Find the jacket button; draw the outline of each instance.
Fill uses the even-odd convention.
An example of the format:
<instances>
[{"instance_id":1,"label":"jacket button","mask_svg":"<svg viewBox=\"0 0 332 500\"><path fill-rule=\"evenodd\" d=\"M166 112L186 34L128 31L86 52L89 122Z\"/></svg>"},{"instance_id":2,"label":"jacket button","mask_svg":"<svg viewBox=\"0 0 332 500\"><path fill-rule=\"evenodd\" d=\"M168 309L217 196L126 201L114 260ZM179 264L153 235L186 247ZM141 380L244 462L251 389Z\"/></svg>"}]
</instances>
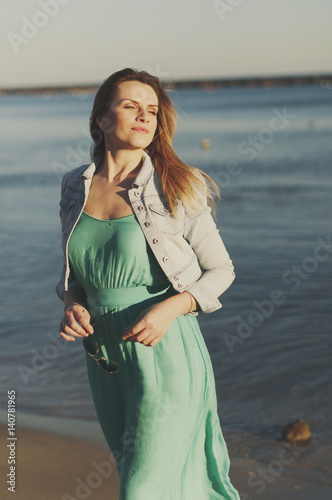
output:
<instances>
[{"instance_id":1,"label":"jacket button","mask_svg":"<svg viewBox=\"0 0 332 500\"><path fill-rule=\"evenodd\" d=\"M182 284L180 282L178 285L178 288L182 288Z\"/></svg>"},{"instance_id":2,"label":"jacket button","mask_svg":"<svg viewBox=\"0 0 332 500\"><path fill-rule=\"evenodd\" d=\"M142 206L138 206L138 210L140 211L144 210L144 207Z\"/></svg>"},{"instance_id":3,"label":"jacket button","mask_svg":"<svg viewBox=\"0 0 332 500\"><path fill-rule=\"evenodd\" d=\"M159 240L155 238L154 240L153 238L153 243L156 244L160 241Z\"/></svg>"},{"instance_id":4,"label":"jacket button","mask_svg":"<svg viewBox=\"0 0 332 500\"><path fill-rule=\"evenodd\" d=\"M143 224L147 227L150 227L151 225L151 223L150 222L146 222Z\"/></svg>"},{"instance_id":5,"label":"jacket button","mask_svg":"<svg viewBox=\"0 0 332 500\"><path fill-rule=\"evenodd\" d=\"M164 207L164 211L166 212L170 212L168 211L170 210L168 205L165 205Z\"/></svg>"},{"instance_id":6,"label":"jacket button","mask_svg":"<svg viewBox=\"0 0 332 500\"><path fill-rule=\"evenodd\" d=\"M177 277L174 278L175 281L179 281L179 278Z\"/></svg>"},{"instance_id":7,"label":"jacket button","mask_svg":"<svg viewBox=\"0 0 332 500\"><path fill-rule=\"evenodd\" d=\"M140 192L139 191L135 191L134 194L135 196L139 196L140 194Z\"/></svg>"},{"instance_id":8,"label":"jacket button","mask_svg":"<svg viewBox=\"0 0 332 500\"><path fill-rule=\"evenodd\" d=\"M168 260L168 257L164 256L166 257L163 257L163 262L168 262L169 258Z\"/></svg>"}]
</instances>

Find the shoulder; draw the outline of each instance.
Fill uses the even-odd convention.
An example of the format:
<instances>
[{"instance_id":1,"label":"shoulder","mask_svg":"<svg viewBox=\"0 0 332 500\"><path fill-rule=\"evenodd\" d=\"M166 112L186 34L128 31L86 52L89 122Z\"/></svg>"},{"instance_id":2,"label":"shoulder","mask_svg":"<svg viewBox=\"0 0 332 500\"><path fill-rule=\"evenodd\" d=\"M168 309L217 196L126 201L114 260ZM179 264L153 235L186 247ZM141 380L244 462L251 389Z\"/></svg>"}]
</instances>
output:
<instances>
[{"instance_id":1,"label":"shoulder","mask_svg":"<svg viewBox=\"0 0 332 500\"><path fill-rule=\"evenodd\" d=\"M77 186L77 181L81 179L82 175L90 168L92 164L87 163L87 164L82 165L73 169L68 172L66 172L61 181L61 191L63 194L63 192L67 186Z\"/></svg>"},{"instance_id":2,"label":"shoulder","mask_svg":"<svg viewBox=\"0 0 332 500\"><path fill-rule=\"evenodd\" d=\"M80 179L84 172L89 168L90 164L84 164L71 170L65 174L62 178L62 184L65 185L74 181L76 181L76 179Z\"/></svg>"}]
</instances>

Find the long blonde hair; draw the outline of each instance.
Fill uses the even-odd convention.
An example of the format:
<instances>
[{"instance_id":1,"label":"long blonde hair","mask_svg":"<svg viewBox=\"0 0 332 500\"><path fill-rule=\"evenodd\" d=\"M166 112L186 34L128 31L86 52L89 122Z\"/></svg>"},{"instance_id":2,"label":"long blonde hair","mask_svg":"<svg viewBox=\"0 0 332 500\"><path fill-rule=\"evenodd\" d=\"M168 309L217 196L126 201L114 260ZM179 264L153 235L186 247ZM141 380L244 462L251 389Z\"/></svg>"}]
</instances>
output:
<instances>
[{"instance_id":1,"label":"long blonde hair","mask_svg":"<svg viewBox=\"0 0 332 500\"><path fill-rule=\"evenodd\" d=\"M157 126L154 138L146 150L160 178L164 195L167 199L172 212L176 215L176 208L179 199L187 207L197 213L202 207L206 195L208 203L214 212L215 208L214 195L220 196L218 186L206 173L195 167L186 164L176 154L173 147L173 139L176 131L177 117L173 103L162 86L159 78L151 75L145 71L139 71L130 68L126 68L114 73L105 80L98 90L96 94L90 119L90 133L94 143L91 152L92 161L98 156L105 156L105 144L103 134L97 123L97 118L105 112L111 102L118 85L126 81L137 81L149 85L155 92L158 98L159 106L157 117Z\"/></svg>"}]
</instances>

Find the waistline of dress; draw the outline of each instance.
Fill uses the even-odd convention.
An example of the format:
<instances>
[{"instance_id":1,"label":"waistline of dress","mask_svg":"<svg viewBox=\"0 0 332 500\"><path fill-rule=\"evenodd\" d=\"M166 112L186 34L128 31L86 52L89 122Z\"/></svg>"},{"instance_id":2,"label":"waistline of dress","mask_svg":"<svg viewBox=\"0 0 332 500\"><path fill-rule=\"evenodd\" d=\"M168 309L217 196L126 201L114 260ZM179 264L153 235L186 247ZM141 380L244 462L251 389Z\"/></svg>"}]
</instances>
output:
<instances>
[{"instance_id":1,"label":"waistline of dress","mask_svg":"<svg viewBox=\"0 0 332 500\"><path fill-rule=\"evenodd\" d=\"M132 305L154 297L165 295L165 298L171 295L174 293L172 285L163 286L143 286L118 288L94 289L85 288L87 299L87 304L88 308L112 306L119 306Z\"/></svg>"}]
</instances>

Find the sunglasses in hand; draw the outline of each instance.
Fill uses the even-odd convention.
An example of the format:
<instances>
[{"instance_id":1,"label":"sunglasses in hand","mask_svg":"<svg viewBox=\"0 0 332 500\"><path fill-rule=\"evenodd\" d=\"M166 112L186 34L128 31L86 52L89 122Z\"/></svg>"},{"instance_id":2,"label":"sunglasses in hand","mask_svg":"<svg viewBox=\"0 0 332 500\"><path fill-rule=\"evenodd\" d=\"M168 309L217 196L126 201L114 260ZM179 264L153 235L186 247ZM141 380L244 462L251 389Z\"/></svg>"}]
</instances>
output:
<instances>
[{"instance_id":1,"label":"sunglasses in hand","mask_svg":"<svg viewBox=\"0 0 332 500\"><path fill-rule=\"evenodd\" d=\"M112 360L108 360L103 356L99 358L94 357L100 352L100 348L95 338L95 342L91 342L90 335L82 340L83 346L87 353L97 362L100 367L109 373L118 373L119 369L120 362L117 362ZM111 309L98 318L93 324L92 327L93 327L103 318L108 314L114 311L116 309ZM127 338L124 342L122 353L123 354L127 340Z\"/></svg>"}]
</instances>

